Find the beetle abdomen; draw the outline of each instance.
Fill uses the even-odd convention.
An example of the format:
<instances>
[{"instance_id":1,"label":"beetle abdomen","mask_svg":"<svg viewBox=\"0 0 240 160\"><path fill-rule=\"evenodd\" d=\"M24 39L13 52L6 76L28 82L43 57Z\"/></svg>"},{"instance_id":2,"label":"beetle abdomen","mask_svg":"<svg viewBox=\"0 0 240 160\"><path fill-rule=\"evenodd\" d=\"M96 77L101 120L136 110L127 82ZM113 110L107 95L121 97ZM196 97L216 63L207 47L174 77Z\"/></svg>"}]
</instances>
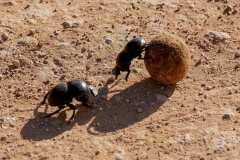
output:
<instances>
[{"instance_id":1,"label":"beetle abdomen","mask_svg":"<svg viewBox=\"0 0 240 160\"><path fill-rule=\"evenodd\" d=\"M68 88L67 84L63 83L59 83L61 84L56 85L51 91L48 96L48 103L52 106L60 106L71 102L72 101L72 97L68 94Z\"/></svg>"}]
</instances>

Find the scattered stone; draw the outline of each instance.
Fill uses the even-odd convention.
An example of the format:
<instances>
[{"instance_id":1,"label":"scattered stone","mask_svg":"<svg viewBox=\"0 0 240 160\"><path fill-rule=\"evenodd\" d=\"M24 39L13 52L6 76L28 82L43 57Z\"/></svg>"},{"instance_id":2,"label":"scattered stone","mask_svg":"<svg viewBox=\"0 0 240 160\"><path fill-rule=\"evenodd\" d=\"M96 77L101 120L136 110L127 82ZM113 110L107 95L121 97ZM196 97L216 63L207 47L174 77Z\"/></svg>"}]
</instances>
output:
<instances>
[{"instance_id":1,"label":"scattered stone","mask_svg":"<svg viewBox=\"0 0 240 160\"><path fill-rule=\"evenodd\" d=\"M215 87L209 86L205 86L205 88L204 89L208 91L209 91Z\"/></svg>"},{"instance_id":2,"label":"scattered stone","mask_svg":"<svg viewBox=\"0 0 240 160\"><path fill-rule=\"evenodd\" d=\"M200 59L198 60L197 61L195 64L195 67L199 66L202 62L202 59Z\"/></svg>"},{"instance_id":3,"label":"scattered stone","mask_svg":"<svg viewBox=\"0 0 240 160\"><path fill-rule=\"evenodd\" d=\"M230 114L224 114L222 118L224 120L231 120L231 118Z\"/></svg>"},{"instance_id":4,"label":"scattered stone","mask_svg":"<svg viewBox=\"0 0 240 160\"><path fill-rule=\"evenodd\" d=\"M56 29L53 33L54 36L58 36L60 33L61 32L57 30Z\"/></svg>"},{"instance_id":5,"label":"scattered stone","mask_svg":"<svg viewBox=\"0 0 240 160\"><path fill-rule=\"evenodd\" d=\"M96 59L96 63L97 61L98 63L102 61L103 60L99 57L97 57Z\"/></svg>"},{"instance_id":6,"label":"scattered stone","mask_svg":"<svg viewBox=\"0 0 240 160\"><path fill-rule=\"evenodd\" d=\"M64 29L71 28L75 28L79 27L80 24L78 22L74 22L70 20L66 20L66 21L62 23L62 24L64 28Z\"/></svg>"},{"instance_id":7,"label":"scattered stone","mask_svg":"<svg viewBox=\"0 0 240 160\"><path fill-rule=\"evenodd\" d=\"M95 155L99 155L100 153L100 151L96 151L95 154Z\"/></svg>"},{"instance_id":8,"label":"scattered stone","mask_svg":"<svg viewBox=\"0 0 240 160\"><path fill-rule=\"evenodd\" d=\"M2 137L1 136L0 141L6 141L7 139L7 137Z\"/></svg>"},{"instance_id":9,"label":"scattered stone","mask_svg":"<svg viewBox=\"0 0 240 160\"><path fill-rule=\"evenodd\" d=\"M38 47L39 43L40 42L36 39L32 37L28 36L24 37L22 37L17 40L17 44L21 46L25 46L33 49L34 48Z\"/></svg>"},{"instance_id":10,"label":"scattered stone","mask_svg":"<svg viewBox=\"0 0 240 160\"><path fill-rule=\"evenodd\" d=\"M17 4L15 0L11 0L1 3L3 6L13 6Z\"/></svg>"},{"instance_id":11,"label":"scattered stone","mask_svg":"<svg viewBox=\"0 0 240 160\"><path fill-rule=\"evenodd\" d=\"M90 59L93 55L91 52L88 52L87 59Z\"/></svg>"},{"instance_id":12,"label":"scattered stone","mask_svg":"<svg viewBox=\"0 0 240 160\"><path fill-rule=\"evenodd\" d=\"M124 160L124 159L123 155L119 154L115 154L115 160Z\"/></svg>"},{"instance_id":13,"label":"scattered stone","mask_svg":"<svg viewBox=\"0 0 240 160\"><path fill-rule=\"evenodd\" d=\"M59 42L61 43L57 43L56 46L62 49L63 49L70 46L70 43L66 42Z\"/></svg>"},{"instance_id":14,"label":"scattered stone","mask_svg":"<svg viewBox=\"0 0 240 160\"><path fill-rule=\"evenodd\" d=\"M226 39L230 39L231 37L229 34L224 32L211 31L205 36L207 36L209 40L215 43L220 42L222 42L226 40Z\"/></svg>"},{"instance_id":15,"label":"scattered stone","mask_svg":"<svg viewBox=\"0 0 240 160\"><path fill-rule=\"evenodd\" d=\"M65 29L67 28L71 28L71 24L68 22L63 22L62 24Z\"/></svg>"},{"instance_id":16,"label":"scattered stone","mask_svg":"<svg viewBox=\"0 0 240 160\"><path fill-rule=\"evenodd\" d=\"M81 49L81 53L82 53L86 52L86 48L82 47Z\"/></svg>"},{"instance_id":17,"label":"scattered stone","mask_svg":"<svg viewBox=\"0 0 240 160\"><path fill-rule=\"evenodd\" d=\"M6 33L2 33L1 37L1 41L4 42L8 40L9 38L7 34Z\"/></svg>"},{"instance_id":18,"label":"scattered stone","mask_svg":"<svg viewBox=\"0 0 240 160\"><path fill-rule=\"evenodd\" d=\"M239 106L236 110L239 114L240 112L240 108Z\"/></svg>"},{"instance_id":19,"label":"scattered stone","mask_svg":"<svg viewBox=\"0 0 240 160\"><path fill-rule=\"evenodd\" d=\"M18 60L14 60L11 65L8 66L9 69L12 70L16 69L20 67L20 62Z\"/></svg>"},{"instance_id":20,"label":"scattered stone","mask_svg":"<svg viewBox=\"0 0 240 160\"><path fill-rule=\"evenodd\" d=\"M234 70L236 70L240 68L240 64L236 64L234 67Z\"/></svg>"},{"instance_id":21,"label":"scattered stone","mask_svg":"<svg viewBox=\"0 0 240 160\"><path fill-rule=\"evenodd\" d=\"M34 63L31 61L32 60L26 57L22 56L23 57L19 58L19 63L21 68L22 67L28 66L28 67L32 65Z\"/></svg>"},{"instance_id":22,"label":"scattered stone","mask_svg":"<svg viewBox=\"0 0 240 160\"><path fill-rule=\"evenodd\" d=\"M191 138L190 134L185 134L184 136L183 134L180 140L181 143L184 144L189 144L191 142Z\"/></svg>"},{"instance_id":23,"label":"scattered stone","mask_svg":"<svg viewBox=\"0 0 240 160\"><path fill-rule=\"evenodd\" d=\"M223 14L228 16L231 15L232 7L228 6L224 9Z\"/></svg>"},{"instance_id":24,"label":"scattered stone","mask_svg":"<svg viewBox=\"0 0 240 160\"><path fill-rule=\"evenodd\" d=\"M25 10L31 7L30 6L28 3L24 8Z\"/></svg>"},{"instance_id":25,"label":"scattered stone","mask_svg":"<svg viewBox=\"0 0 240 160\"><path fill-rule=\"evenodd\" d=\"M30 32L27 33L27 36L34 36L34 35L37 31L32 29L28 31Z\"/></svg>"},{"instance_id":26,"label":"scattered stone","mask_svg":"<svg viewBox=\"0 0 240 160\"><path fill-rule=\"evenodd\" d=\"M143 109L141 108L137 108L137 112L139 113L142 113L143 111Z\"/></svg>"},{"instance_id":27,"label":"scattered stone","mask_svg":"<svg viewBox=\"0 0 240 160\"><path fill-rule=\"evenodd\" d=\"M16 124L16 119L13 117L0 117L0 124L2 128L6 128L7 126L14 127Z\"/></svg>"},{"instance_id":28,"label":"scattered stone","mask_svg":"<svg viewBox=\"0 0 240 160\"><path fill-rule=\"evenodd\" d=\"M105 43L109 45L112 44L112 40L108 37L105 38Z\"/></svg>"},{"instance_id":29,"label":"scattered stone","mask_svg":"<svg viewBox=\"0 0 240 160\"><path fill-rule=\"evenodd\" d=\"M56 58L54 58L53 61L55 65L59 66L63 66L62 62L58 59Z\"/></svg>"},{"instance_id":30,"label":"scattered stone","mask_svg":"<svg viewBox=\"0 0 240 160\"><path fill-rule=\"evenodd\" d=\"M35 55L36 54L38 58L43 58L47 56L47 53L45 52L39 51L35 51Z\"/></svg>"},{"instance_id":31,"label":"scattered stone","mask_svg":"<svg viewBox=\"0 0 240 160\"><path fill-rule=\"evenodd\" d=\"M223 14L227 16L236 14L237 12L238 11L231 6L228 6L224 9Z\"/></svg>"},{"instance_id":32,"label":"scattered stone","mask_svg":"<svg viewBox=\"0 0 240 160\"><path fill-rule=\"evenodd\" d=\"M14 91L14 94L16 98L17 98L21 96L20 91L20 89L18 89Z\"/></svg>"},{"instance_id":33,"label":"scattered stone","mask_svg":"<svg viewBox=\"0 0 240 160\"><path fill-rule=\"evenodd\" d=\"M235 59L240 58L240 52L236 52L234 56Z\"/></svg>"}]
</instances>

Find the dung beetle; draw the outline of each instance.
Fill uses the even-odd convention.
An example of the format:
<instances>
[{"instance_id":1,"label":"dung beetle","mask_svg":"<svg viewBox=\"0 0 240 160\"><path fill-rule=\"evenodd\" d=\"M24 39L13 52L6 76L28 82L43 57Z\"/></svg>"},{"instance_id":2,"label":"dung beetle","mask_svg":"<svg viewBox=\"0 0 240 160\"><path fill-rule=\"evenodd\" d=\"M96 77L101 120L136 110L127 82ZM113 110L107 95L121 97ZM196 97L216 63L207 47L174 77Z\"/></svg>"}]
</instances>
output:
<instances>
[{"instance_id":1,"label":"dung beetle","mask_svg":"<svg viewBox=\"0 0 240 160\"><path fill-rule=\"evenodd\" d=\"M43 106L46 102L47 101L50 106L57 106L58 108L57 110L45 116L46 117L50 117L66 107L68 107L73 110L73 113L70 119L70 121L73 120L73 119L75 115L75 106L72 104L71 103L74 97L77 101L78 101L82 103L83 106L87 107L92 108L88 103L91 99L91 97L97 96L97 91L93 86L89 85L84 81L80 80L73 80L65 83L62 83L64 82L58 84L49 91L48 92L44 97L42 102L40 103L39 108L42 104Z\"/></svg>"},{"instance_id":2,"label":"dung beetle","mask_svg":"<svg viewBox=\"0 0 240 160\"><path fill-rule=\"evenodd\" d=\"M127 74L125 78L126 82L128 79L128 77L130 73L130 69L131 61L135 58L142 59L142 53L144 50L146 46L145 40L143 38L139 37L138 38L134 38L127 43L125 47L118 55L116 61L116 65L114 69L113 68L112 73L113 75L114 73L116 80L119 74L120 76L120 72L127 72Z\"/></svg>"}]
</instances>

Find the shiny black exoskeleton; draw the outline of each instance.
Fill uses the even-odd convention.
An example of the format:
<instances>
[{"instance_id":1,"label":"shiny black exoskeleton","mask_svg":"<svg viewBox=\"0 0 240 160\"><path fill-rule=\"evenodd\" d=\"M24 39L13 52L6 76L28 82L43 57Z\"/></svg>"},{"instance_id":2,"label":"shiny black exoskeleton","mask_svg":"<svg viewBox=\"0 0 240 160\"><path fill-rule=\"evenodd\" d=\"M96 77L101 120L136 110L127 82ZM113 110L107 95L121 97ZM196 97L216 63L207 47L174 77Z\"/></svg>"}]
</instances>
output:
<instances>
[{"instance_id":1,"label":"shiny black exoskeleton","mask_svg":"<svg viewBox=\"0 0 240 160\"><path fill-rule=\"evenodd\" d=\"M58 110L54 111L55 112L49 114L46 116L44 117L50 117L66 107L68 107L73 110L73 113L70 119L71 120L74 118L75 114L75 106L72 104L71 103L74 97L77 101L82 102L82 105L92 108L88 105L89 99L90 101L91 96L95 96L97 95L97 91L91 86L86 83L85 81L79 80L73 80L66 83L60 83L53 88L45 95L43 101L39 104L41 105L45 104L47 99L48 104L51 106L57 106L58 108Z\"/></svg>"},{"instance_id":2,"label":"shiny black exoskeleton","mask_svg":"<svg viewBox=\"0 0 240 160\"><path fill-rule=\"evenodd\" d=\"M130 73L130 69L131 61L135 58L142 59L142 53L144 50L146 46L145 40L143 38L139 37L140 38L135 38L129 41L125 47L124 50L119 53L116 61L116 65L112 72L115 76L117 80L117 78L121 71L123 72L126 71L127 73L126 77L125 78L126 82L128 79L128 77Z\"/></svg>"}]
</instances>

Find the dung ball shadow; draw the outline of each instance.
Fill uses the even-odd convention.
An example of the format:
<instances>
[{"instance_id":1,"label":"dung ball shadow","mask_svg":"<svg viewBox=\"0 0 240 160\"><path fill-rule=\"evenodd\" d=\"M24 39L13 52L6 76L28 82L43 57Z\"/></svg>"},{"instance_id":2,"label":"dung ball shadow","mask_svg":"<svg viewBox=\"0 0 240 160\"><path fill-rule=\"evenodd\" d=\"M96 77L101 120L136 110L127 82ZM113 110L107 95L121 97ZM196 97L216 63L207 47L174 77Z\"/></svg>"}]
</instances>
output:
<instances>
[{"instance_id":1,"label":"dung ball shadow","mask_svg":"<svg viewBox=\"0 0 240 160\"><path fill-rule=\"evenodd\" d=\"M147 79L134 84L126 89L121 91L113 96L108 100L102 100L101 105L103 110L100 110L96 113L95 118L90 124L88 128L88 132L95 134L92 130L101 133L113 132L127 127L133 124L142 120L158 110L160 106L164 104L173 93L175 89L175 85L162 86L164 85L156 84L152 79Z\"/></svg>"}]
</instances>

